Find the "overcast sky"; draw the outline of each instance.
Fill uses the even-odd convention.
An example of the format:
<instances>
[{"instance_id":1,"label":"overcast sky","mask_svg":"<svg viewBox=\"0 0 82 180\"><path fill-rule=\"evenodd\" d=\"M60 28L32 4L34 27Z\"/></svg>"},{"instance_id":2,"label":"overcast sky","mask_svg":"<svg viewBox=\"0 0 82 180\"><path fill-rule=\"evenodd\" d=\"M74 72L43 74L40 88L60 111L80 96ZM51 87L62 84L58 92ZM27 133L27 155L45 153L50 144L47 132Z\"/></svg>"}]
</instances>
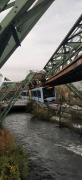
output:
<instances>
[{"instance_id":1,"label":"overcast sky","mask_svg":"<svg viewBox=\"0 0 82 180\"><path fill-rule=\"evenodd\" d=\"M0 73L1 73L8 78L9 78L16 81L23 80L26 76L28 72L28 70L42 70L43 68L54 52L64 38L71 28L76 21L78 19L82 12L82 0L56 0L49 8L42 17L37 23L24 40L21 44L21 47L18 47L18 48L7 61L3 67L1 68ZM1 18L3 17L3 14L0 14Z\"/></svg>"}]
</instances>

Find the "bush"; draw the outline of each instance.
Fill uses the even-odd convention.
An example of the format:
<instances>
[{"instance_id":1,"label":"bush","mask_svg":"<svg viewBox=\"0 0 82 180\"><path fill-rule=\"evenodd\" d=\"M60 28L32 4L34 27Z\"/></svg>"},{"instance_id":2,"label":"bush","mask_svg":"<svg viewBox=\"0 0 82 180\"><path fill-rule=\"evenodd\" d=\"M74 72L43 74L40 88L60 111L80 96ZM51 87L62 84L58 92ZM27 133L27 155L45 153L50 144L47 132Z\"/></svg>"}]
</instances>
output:
<instances>
[{"instance_id":1,"label":"bush","mask_svg":"<svg viewBox=\"0 0 82 180\"><path fill-rule=\"evenodd\" d=\"M41 107L39 107L38 104L36 108L35 106L33 113L32 111L33 115L33 118L37 117L37 118L45 120L49 120L51 117L51 113L48 109L44 109Z\"/></svg>"},{"instance_id":2,"label":"bush","mask_svg":"<svg viewBox=\"0 0 82 180\"><path fill-rule=\"evenodd\" d=\"M3 155L9 154L10 151L12 147L15 147L16 143L15 144L15 139L10 133L8 130L4 130L0 129L0 156Z\"/></svg>"},{"instance_id":3,"label":"bush","mask_svg":"<svg viewBox=\"0 0 82 180\"><path fill-rule=\"evenodd\" d=\"M0 159L0 179L3 180L19 180L20 176L20 171L19 173L18 166L17 165L11 164L11 162L9 158L5 156L2 156Z\"/></svg>"},{"instance_id":4,"label":"bush","mask_svg":"<svg viewBox=\"0 0 82 180\"><path fill-rule=\"evenodd\" d=\"M27 170L27 155L26 153L21 146L18 146L16 147L15 139L10 133L8 130L4 130L0 129L0 180L20 180L21 178L23 179L27 178L28 171Z\"/></svg>"},{"instance_id":5,"label":"bush","mask_svg":"<svg viewBox=\"0 0 82 180\"><path fill-rule=\"evenodd\" d=\"M23 149L21 146L17 146L17 147L11 150L10 162L15 164L13 165L16 166L16 164L20 173L21 178L26 178L27 176L27 154Z\"/></svg>"}]
</instances>

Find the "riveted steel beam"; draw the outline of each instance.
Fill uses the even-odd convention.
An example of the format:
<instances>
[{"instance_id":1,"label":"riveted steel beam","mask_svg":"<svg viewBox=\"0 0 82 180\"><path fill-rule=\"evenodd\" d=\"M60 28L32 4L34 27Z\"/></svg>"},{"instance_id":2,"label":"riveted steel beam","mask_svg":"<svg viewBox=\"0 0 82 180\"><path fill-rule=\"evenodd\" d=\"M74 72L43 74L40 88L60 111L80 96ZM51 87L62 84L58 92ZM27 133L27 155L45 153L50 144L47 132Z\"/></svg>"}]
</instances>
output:
<instances>
[{"instance_id":1,"label":"riveted steel beam","mask_svg":"<svg viewBox=\"0 0 82 180\"><path fill-rule=\"evenodd\" d=\"M1 96L0 101L2 101L6 98L10 91L11 90L17 85L14 83L10 85L9 86L8 88L5 92L5 93Z\"/></svg>"},{"instance_id":2,"label":"riveted steel beam","mask_svg":"<svg viewBox=\"0 0 82 180\"><path fill-rule=\"evenodd\" d=\"M66 45L72 47L74 49L75 49L80 46L82 46L82 43L80 42L67 42Z\"/></svg>"},{"instance_id":3,"label":"riveted steel beam","mask_svg":"<svg viewBox=\"0 0 82 180\"><path fill-rule=\"evenodd\" d=\"M24 9L25 11L29 9L31 5L36 1L34 0L27 0L19 1L21 0L16 0L14 6L4 19L2 21L0 25L1 27L0 34L2 34L10 23L15 19L15 17L22 13L23 13Z\"/></svg>"},{"instance_id":4,"label":"riveted steel beam","mask_svg":"<svg viewBox=\"0 0 82 180\"><path fill-rule=\"evenodd\" d=\"M67 51L65 54L64 52L58 53L56 54L56 58L59 57L64 57L69 54L70 51Z\"/></svg>"},{"instance_id":5,"label":"riveted steel beam","mask_svg":"<svg viewBox=\"0 0 82 180\"><path fill-rule=\"evenodd\" d=\"M0 57L4 51L5 48L5 44L7 47L8 41L8 36L10 41L10 37L12 40L12 33L13 35L13 39L14 37L13 42L15 39L16 45L17 48L19 43L20 46L20 41L17 34L14 26L12 26L12 22L17 15L21 13L25 10L25 11L28 10L35 1L36 0L25 0L20 3L19 4L19 0L16 0L14 6L4 19L2 21L0 25L0 41L4 42L3 44L3 48L0 49Z\"/></svg>"},{"instance_id":6,"label":"riveted steel beam","mask_svg":"<svg viewBox=\"0 0 82 180\"><path fill-rule=\"evenodd\" d=\"M3 35L0 41L0 58L2 56L3 52L7 45L11 37L11 32L9 27L8 29L9 31L5 33L4 37ZM3 44L3 42L4 42L4 43Z\"/></svg>"},{"instance_id":7,"label":"riveted steel beam","mask_svg":"<svg viewBox=\"0 0 82 180\"><path fill-rule=\"evenodd\" d=\"M30 10L27 12L26 12L19 17L18 15L18 18L15 19L15 22L12 23L17 27L18 27L23 24L23 23L27 21L34 16L40 12L40 10L42 10L47 4L48 6L48 1L50 4L50 0L46 0L42 2L38 4L39 3L35 4L37 5L35 6Z\"/></svg>"},{"instance_id":8,"label":"riveted steel beam","mask_svg":"<svg viewBox=\"0 0 82 180\"><path fill-rule=\"evenodd\" d=\"M81 55L77 58L76 59L76 60L72 62L62 70L60 70L62 71L56 74L48 80L45 82L45 86L47 84L51 84L49 83L56 85L66 84L69 83L78 81L82 80L82 55Z\"/></svg>"},{"instance_id":9,"label":"riveted steel beam","mask_svg":"<svg viewBox=\"0 0 82 180\"><path fill-rule=\"evenodd\" d=\"M71 64L71 66L67 65L69 62L74 63L78 57L79 54L82 50L82 23L81 25L82 19L82 14L77 21L69 32L60 45L52 56L47 63L44 68L46 72L47 77L51 78L50 80L53 85L60 85L65 83L67 87L69 87L72 92L79 97L82 101L82 94L71 84L66 84L66 82L70 82L75 81L82 80L82 61L81 59L77 61L75 68L73 64ZM68 75L68 71L67 69L67 74L63 74L66 73L66 70L67 66L70 72ZM60 77L60 80L56 78L59 77ZM72 69L72 66L73 66L74 69ZM59 60L57 59L60 59L60 62ZM55 63L55 64L53 63L54 61ZM75 73L73 74L72 74L73 72ZM63 56L63 60L62 58ZM59 61L59 63L57 62ZM78 69L78 71L76 70ZM78 65L78 68L77 67ZM76 74L75 72L76 71Z\"/></svg>"},{"instance_id":10,"label":"riveted steel beam","mask_svg":"<svg viewBox=\"0 0 82 180\"><path fill-rule=\"evenodd\" d=\"M61 66L63 67L67 66L67 61L69 60L71 63L73 55L75 55L75 57L78 53L80 49L81 51L82 49L82 45L79 50L79 48L78 48L76 52L71 52L69 57L68 55L66 58L67 59L64 59L58 63L57 63L51 67L53 68L49 70L51 71L48 71L47 70L47 66L48 68L47 64L44 69L47 71L45 72L48 72L49 78L51 73L51 76L56 74L55 73L58 69L58 72ZM62 62L66 61L65 62L65 63ZM76 58L77 58L77 57L76 56Z\"/></svg>"},{"instance_id":11,"label":"riveted steel beam","mask_svg":"<svg viewBox=\"0 0 82 180\"><path fill-rule=\"evenodd\" d=\"M70 83L71 84L66 84L66 85L76 96L82 100L82 93L78 91L76 87L72 84Z\"/></svg>"},{"instance_id":12,"label":"riveted steel beam","mask_svg":"<svg viewBox=\"0 0 82 180\"><path fill-rule=\"evenodd\" d=\"M12 98L8 105L7 107L6 105L6 107L3 111L0 116L0 124L2 121L8 113L9 111L18 99L23 90L26 88L29 83L33 78L35 73L34 72L30 72L26 77L25 79L19 87Z\"/></svg>"},{"instance_id":13,"label":"riveted steel beam","mask_svg":"<svg viewBox=\"0 0 82 180\"><path fill-rule=\"evenodd\" d=\"M15 0L14 2L7 4L3 10L2 11L9 9L15 5Z\"/></svg>"},{"instance_id":14,"label":"riveted steel beam","mask_svg":"<svg viewBox=\"0 0 82 180\"><path fill-rule=\"evenodd\" d=\"M65 56L64 57L64 63L70 59L71 56L72 60L74 56L74 52L75 54L78 50L81 51L82 49L82 38L81 38L82 36L81 31L82 19L82 15L80 15L80 16L77 21L76 21L74 25L64 39L56 50L47 63L44 68L44 70L46 66L49 62L54 60L57 56L57 53L59 56L59 53L61 58L63 53L67 55ZM62 64L63 63L60 63L60 67ZM79 41L77 37L79 36ZM75 52L74 51L75 49ZM70 53L67 53L68 52Z\"/></svg>"},{"instance_id":15,"label":"riveted steel beam","mask_svg":"<svg viewBox=\"0 0 82 180\"><path fill-rule=\"evenodd\" d=\"M11 31L13 35L13 37L16 43L17 47L20 46L20 43L17 32L14 26L13 25L12 23L10 26L11 27Z\"/></svg>"},{"instance_id":16,"label":"riveted steel beam","mask_svg":"<svg viewBox=\"0 0 82 180\"><path fill-rule=\"evenodd\" d=\"M82 24L78 24L78 28L81 28L82 30Z\"/></svg>"},{"instance_id":17,"label":"riveted steel beam","mask_svg":"<svg viewBox=\"0 0 82 180\"><path fill-rule=\"evenodd\" d=\"M10 0L0 0L0 10L1 12Z\"/></svg>"},{"instance_id":18,"label":"riveted steel beam","mask_svg":"<svg viewBox=\"0 0 82 180\"><path fill-rule=\"evenodd\" d=\"M52 68L55 67L60 63L64 61L62 60L63 61L59 60L53 60L55 61L51 64L47 64L46 69L47 67L47 69L52 67L51 71L52 70L54 69ZM53 65L54 65L54 66L53 66Z\"/></svg>"},{"instance_id":19,"label":"riveted steel beam","mask_svg":"<svg viewBox=\"0 0 82 180\"><path fill-rule=\"evenodd\" d=\"M82 36L82 31L81 31L77 33L75 33L75 34L70 36L68 39L68 41L76 37Z\"/></svg>"},{"instance_id":20,"label":"riveted steel beam","mask_svg":"<svg viewBox=\"0 0 82 180\"><path fill-rule=\"evenodd\" d=\"M28 19L28 20L23 23L22 27L20 26L19 25L16 29L15 27L18 37L20 44L23 40L33 27L38 21L49 7L54 1L55 0L38 0L37 2L33 7L34 13L33 11L29 11L32 12L34 15L33 16ZM13 37L12 35L8 43L8 44L5 49L3 54L2 55L0 59L0 67L4 66L3 65L6 61L16 49L17 47L15 42L13 38ZM14 19L14 21L12 23L16 20L18 20L18 16L17 15ZM35 10L35 5L37 9L38 6L38 10L36 14ZM43 6L43 2L45 2L45 6Z\"/></svg>"}]
</instances>

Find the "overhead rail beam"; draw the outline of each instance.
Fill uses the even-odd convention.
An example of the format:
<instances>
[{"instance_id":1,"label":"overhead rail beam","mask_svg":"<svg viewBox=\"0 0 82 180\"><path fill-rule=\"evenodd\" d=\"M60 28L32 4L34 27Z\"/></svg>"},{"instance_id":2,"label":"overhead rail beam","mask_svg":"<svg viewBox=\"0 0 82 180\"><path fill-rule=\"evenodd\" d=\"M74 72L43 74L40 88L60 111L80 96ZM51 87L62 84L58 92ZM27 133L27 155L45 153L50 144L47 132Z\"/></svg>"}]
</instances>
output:
<instances>
[{"instance_id":1,"label":"overhead rail beam","mask_svg":"<svg viewBox=\"0 0 82 180\"><path fill-rule=\"evenodd\" d=\"M20 4L20 0L16 0L13 7L12 8L5 18L3 20L0 25L0 41L6 42L5 41L6 39L7 43L1 50L0 56L0 68L1 68L12 54L21 43L24 39L26 36L46 11L54 1L55 0L38 0L36 3L36 0L23 0ZM15 31L16 36L14 36L13 31L11 30L9 30L9 28L11 25L12 23L13 27L13 28ZM9 34L9 42L7 39L6 34ZM35 3L33 7L32 6L35 1ZM15 38L16 37L16 40Z\"/></svg>"},{"instance_id":2,"label":"overhead rail beam","mask_svg":"<svg viewBox=\"0 0 82 180\"><path fill-rule=\"evenodd\" d=\"M45 86L47 84L60 85L69 83L73 82L80 81L82 80L82 55L81 55L72 62L66 67L62 70L60 71L56 74L50 78L45 82Z\"/></svg>"}]
</instances>

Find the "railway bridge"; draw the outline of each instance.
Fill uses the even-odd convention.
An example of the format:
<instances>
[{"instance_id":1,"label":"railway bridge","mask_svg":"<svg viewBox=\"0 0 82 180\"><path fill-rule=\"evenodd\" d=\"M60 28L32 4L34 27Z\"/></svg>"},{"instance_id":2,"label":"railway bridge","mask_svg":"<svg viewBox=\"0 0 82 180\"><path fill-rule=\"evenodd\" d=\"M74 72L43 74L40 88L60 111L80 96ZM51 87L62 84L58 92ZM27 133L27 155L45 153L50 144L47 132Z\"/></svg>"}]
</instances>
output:
<instances>
[{"instance_id":1,"label":"railway bridge","mask_svg":"<svg viewBox=\"0 0 82 180\"><path fill-rule=\"evenodd\" d=\"M10 0L1 0L0 3L0 10L1 12L6 10L7 9L12 8L11 10L7 15L2 21L0 25L0 68L3 66L8 59L18 47L26 36L34 26L49 7L54 1L55 0L25 0L20 2L20 0L16 0L9 4ZM44 67L45 76L50 79L45 82L43 82L43 87L47 84L52 84L56 86L57 85L66 84L81 100L82 98L82 94L71 84L69 83L76 82L82 80L82 15L80 15L80 16L66 36L59 46L48 61L46 65ZM6 108L5 108L0 117L0 122L2 121L16 101L23 90L27 87L29 88L29 83L36 79L36 75L37 73L30 71L30 72L26 77L20 84L19 86L15 83L11 83L5 91L1 98L2 101L10 91L14 88L16 89L14 95ZM38 84L39 87L42 84Z\"/></svg>"}]
</instances>

